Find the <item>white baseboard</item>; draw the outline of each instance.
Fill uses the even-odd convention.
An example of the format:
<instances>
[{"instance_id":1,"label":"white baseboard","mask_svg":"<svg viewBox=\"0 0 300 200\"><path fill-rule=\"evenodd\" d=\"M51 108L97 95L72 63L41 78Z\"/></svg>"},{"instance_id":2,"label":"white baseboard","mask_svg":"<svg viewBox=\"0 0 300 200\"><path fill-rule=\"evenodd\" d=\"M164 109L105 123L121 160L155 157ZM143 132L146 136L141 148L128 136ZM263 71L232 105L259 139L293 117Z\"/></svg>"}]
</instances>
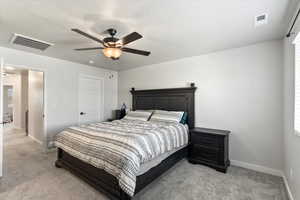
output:
<instances>
[{"instance_id":1,"label":"white baseboard","mask_svg":"<svg viewBox=\"0 0 300 200\"><path fill-rule=\"evenodd\" d=\"M57 148L53 148L55 147L51 148L47 148L46 150L46 153L50 153L58 151L57 150Z\"/></svg>"},{"instance_id":2,"label":"white baseboard","mask_svg":"<svg viewBox=\"0 0 300 200\"><path fill-rule=\"evenodd\" d=\"M231 165L232 165L248 169L260 172L277 176L282 177L284 182L285 187L288 194L289 200L294 200L294 198L290 188L289 185L288 181L283 171L275 169L262 166L253 164L240 161L235 160L231 160Z\"/></svg>"},{"instance_id":3,"label":"white baseboard","mask_svg":"<svg viewBox=\"0 0 300 200\"><path fill-rule=\"evenodd\" d=\"M284 173L282 173L282 177L284 181L284 182L287 192L289 199L290 200L294 200L293 193L292 195L291 189L289 185L288 181Z\"/></svg>"},{"instance_id":4,"label":"white baseboard","mask_svg":"<svg viewBox=\"0 0 300 200\"><path fill-rule=\"evenodd\" d=\"M282 177L283 172L280 170L275 169L262 166L253 164L240 161L232 160L231 159L231 164L235 166L236 166L249 169L260 172L273 175Z\"/></svg>"},{"instance_id":5,"label":"white baseboard","mask_svg":"<svg viewBox=\"0 0 300 200\"><path fill-rule=\"evenodd\" d=\"M22 127L13 126L14 129L23 130L25 129L20 128Z\"/></svg>"},{"instance_id":6,"label":"white baseboard","mask_svg":"<svg viewBox=\"0 0 300 200\"><path fill-rule=\"evenodd\" d=\"M36 142L42 145L43 143L41 141L30 135L27 136L29 137Z\"/></svg>"}]
</instances>

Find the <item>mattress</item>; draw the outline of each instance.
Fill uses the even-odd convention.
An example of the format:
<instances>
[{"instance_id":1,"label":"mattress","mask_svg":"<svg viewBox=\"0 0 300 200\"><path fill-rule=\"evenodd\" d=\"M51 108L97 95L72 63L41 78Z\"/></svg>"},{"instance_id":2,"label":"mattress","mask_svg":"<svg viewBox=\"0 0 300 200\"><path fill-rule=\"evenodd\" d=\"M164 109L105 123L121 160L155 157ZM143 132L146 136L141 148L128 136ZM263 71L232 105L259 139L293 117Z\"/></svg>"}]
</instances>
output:
<instances>
[{"instance_id":1,"label":"mattress","mask_svg":"<svg viewBox=\"0 0 300 200\"><path fill-rule=\"evenodd\" d=\"M152 168L158 165L164 160L176 152L186 147L188 145L184 145L186 146L183 146L169 152L167 152L157 157L150 161L144 163L140 165L140 169L138 173L137 172L137 176L138 176L142 175L148 171Z\"/></svg>"}]
</instances>

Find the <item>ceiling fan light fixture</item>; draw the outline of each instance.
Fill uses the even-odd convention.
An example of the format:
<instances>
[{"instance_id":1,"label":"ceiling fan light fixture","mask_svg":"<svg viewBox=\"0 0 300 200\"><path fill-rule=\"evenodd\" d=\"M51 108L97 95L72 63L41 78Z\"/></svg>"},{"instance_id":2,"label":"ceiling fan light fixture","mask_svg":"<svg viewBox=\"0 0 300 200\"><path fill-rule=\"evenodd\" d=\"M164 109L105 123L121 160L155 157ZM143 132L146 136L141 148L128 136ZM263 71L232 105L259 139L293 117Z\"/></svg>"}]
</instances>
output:
<instances>
[{"instance_id":1,"label":"ceiling fan light fixture","mask_svg":"<svg viewBox=\"0 0 300 200\"><path fill-rule=\"evenodd\" d=\"M119 48L111 47L107 47L109 48L104 48L103 51L103 53L106 57L114 59L118 59L122 54L122 50Z\"/></svg>"},{"instance_id":2,"label":"ceiling fan light fixture","mask_svg":"<svg viewBox=\"0 0 300 200\"><path fill-rule=\"evenodd\" d=\"M108 29L107 31L110 35L110 37L107 37L102 40L91 35L85 32L78 29L71 29L72 31L77 33L85 37L93 40L97 42L102 44L102 46L85 48L78 48L73 50L80 51L97 50L102 49L103 53L106 57L110 58L113 60L117 60L121 56L123 51L127 53L128 53L145 56L149 56L151 52L136 49L128 48L125 45L140 39L144 36L136 32L133 32L121 38L121 39L114 37L117 32L115 29Z\"/></svg>"}]
</instances>

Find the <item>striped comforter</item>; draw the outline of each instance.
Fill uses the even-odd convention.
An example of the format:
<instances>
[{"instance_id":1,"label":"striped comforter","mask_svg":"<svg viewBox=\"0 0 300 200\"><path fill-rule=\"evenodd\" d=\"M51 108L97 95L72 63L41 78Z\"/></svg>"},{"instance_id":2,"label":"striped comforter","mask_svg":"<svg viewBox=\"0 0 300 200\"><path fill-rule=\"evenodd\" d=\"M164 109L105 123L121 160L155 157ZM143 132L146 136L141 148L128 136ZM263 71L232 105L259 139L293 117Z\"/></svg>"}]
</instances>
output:
<instances>
[{"instance_id":1,"label":"striped comforter","mask_svg":"<svg viewBox=\"0 0 300 200\"><path fill-rule=\"evenodd\" d=\"M117 178L120 186L124 192L131 196L134 195L137 174L140 168L140 165L153 159L167 152L183 146L188 143L188 127L182 124L173 122L161 122L137 121L123 119L110 122L95 123L76 127L70 127L57 135L55 141L55 145L73 156L82 160L96 167L104 170Z\"/></svg>"}]
</instances>

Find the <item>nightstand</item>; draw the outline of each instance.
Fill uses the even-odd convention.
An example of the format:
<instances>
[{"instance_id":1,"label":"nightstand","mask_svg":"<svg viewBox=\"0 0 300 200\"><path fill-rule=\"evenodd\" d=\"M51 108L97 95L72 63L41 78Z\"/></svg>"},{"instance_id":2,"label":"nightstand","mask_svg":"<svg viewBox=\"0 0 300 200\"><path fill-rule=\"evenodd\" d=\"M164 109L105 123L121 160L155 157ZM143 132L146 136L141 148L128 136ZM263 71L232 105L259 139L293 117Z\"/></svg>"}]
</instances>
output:
<instances>
[{"instance_id":1,"label":"nightstand","mask_svg":"<svg viewBox=\"0 0 300 200\"><path fill-rule=\"evenodd\" d=\"M119 120L123 118L124 116L121 112L121 110L114 110L113 113L113 118L106 119L108 120L106 121L111 122L115 120Z\"/></svg>"},{"instance_id":2,"label":"nightstand","mask_svg":"<svg viewBox=\"0 0 300 200\"><path fill-rule=\"evenodd\" d=\"M227 168L230 164L229 155L229 143L228 145L230 131L224 130L211 129L203 128L195 128L190 130L191 139L191 143L189 151L189 162L195 164L202 164L213 168L221 172L226 173Z\"/></svg>"}]
</instances>

